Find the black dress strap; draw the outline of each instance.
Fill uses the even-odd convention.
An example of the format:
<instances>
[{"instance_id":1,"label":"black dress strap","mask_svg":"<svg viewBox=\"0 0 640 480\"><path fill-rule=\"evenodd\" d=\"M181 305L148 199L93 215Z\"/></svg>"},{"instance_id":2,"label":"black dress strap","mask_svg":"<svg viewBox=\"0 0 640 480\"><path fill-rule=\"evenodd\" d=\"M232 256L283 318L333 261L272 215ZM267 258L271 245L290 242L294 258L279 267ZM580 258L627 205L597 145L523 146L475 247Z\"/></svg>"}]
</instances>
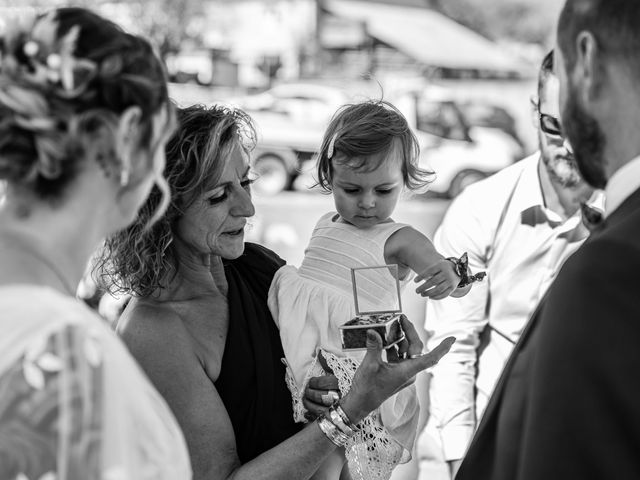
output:
<instances>
[{"instance_id":1,"label":"black dress strap","mask_svg":"<svg viewBox=\"0 0 640 480\"><path fill-rule=\"evenodd\" d=\"M285 368L281 360L284 356L278 330L268 308L267 299L270 284L275 273L285 262L273 252L259 245L246 243L243 255L236 260L225 262L225 273L228 284L229 326L220 374L215 384L229 415L235 432L237 451L242 464L247 462L291 436L301 429L301 425L294 422L291 395L285 383Z\"/></svg>"}]
</instances>

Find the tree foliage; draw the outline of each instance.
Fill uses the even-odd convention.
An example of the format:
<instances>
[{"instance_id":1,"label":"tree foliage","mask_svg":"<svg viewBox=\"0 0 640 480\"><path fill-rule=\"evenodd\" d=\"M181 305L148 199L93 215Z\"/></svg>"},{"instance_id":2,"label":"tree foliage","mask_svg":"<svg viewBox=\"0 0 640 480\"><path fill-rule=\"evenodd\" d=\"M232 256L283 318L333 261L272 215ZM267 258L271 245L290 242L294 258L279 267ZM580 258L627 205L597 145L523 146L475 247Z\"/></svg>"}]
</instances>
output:
<instances>
[{"instance_id":1,"label":"tree foliage","mask_svg":"<svg viewBox=\"0 0 640 480\"><path fill-rule=\"evenodd\" d=\"M127 3L131 6L132 21L136 26L140 33L148 38L157 45L160 55L164 57L168 54L177 52L186 39L195 39L202 33L196 25L198 19L202 19L203 7L204 2L200 0L131 0Z\"/></svg>"},{"instance_id":2,"label":"tree foliage","mask_svg":"<svg viewBox=\"0 0 640 480\"><path fill-rule=\"evenodd\" d=\"M537 43L548 47L553 42L555 25L560 10L564 2L560 0L424 0L429 4L460 23L469 27L494 40L511 40L530 43Z\"/></svg>"}]
</instances>

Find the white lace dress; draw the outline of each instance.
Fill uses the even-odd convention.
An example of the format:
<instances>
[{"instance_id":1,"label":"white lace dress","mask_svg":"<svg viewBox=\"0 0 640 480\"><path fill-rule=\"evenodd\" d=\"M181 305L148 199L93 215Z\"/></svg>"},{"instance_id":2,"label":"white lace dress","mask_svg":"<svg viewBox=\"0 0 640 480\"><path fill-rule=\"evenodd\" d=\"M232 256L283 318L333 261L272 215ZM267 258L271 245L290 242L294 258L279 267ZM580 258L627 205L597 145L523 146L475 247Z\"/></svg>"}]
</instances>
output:
<instances>
[{"instance_id":1,"label":"white lace dress","mask_svg":"<svg viewBox=\"0 0 640 480\"><path fill-rule=\"evenodd\" d=\"M178 425L168 407L118 338L96 314L80 302L48 288L22 285L0 287L0 479L64 480L71 479L96 480L186 480L192 477L186 444Z\"/></svg>"},{"instance_id":2,"label":"white lace dress","mask_svg":"<svg viewBox=\"0 0 640 480\"><path fill-rule=\"evenodd\" d=\"M339 326L353 318L355 313L351 275L351 268L385 265L384 247L390 235L408 225L391 222L380 224L365 230L339 221L336 213L332 212L323 216L317 223L299 269L292 266L284 266L276 273L269 292L269 307L278 326L287 364L287 382L292 393L296 421L306 422L301 398L309 378L325 374L317 361L317 351L320 349L337 378L343 395L349 390L353 375L365 352L343 352L339 330ZM350 472L355 479L388 479L395 465L409 460L416 434L419 408L415 387L412 385L383 403L379 411L374 412L360 423L361 431L351 439L346 451ZM373 283L366 293L367 301L374 304L386 295L388 282L384 286ZM401 285L408 283L409 278L404 278Z\"/></svg>"}]
</instances>

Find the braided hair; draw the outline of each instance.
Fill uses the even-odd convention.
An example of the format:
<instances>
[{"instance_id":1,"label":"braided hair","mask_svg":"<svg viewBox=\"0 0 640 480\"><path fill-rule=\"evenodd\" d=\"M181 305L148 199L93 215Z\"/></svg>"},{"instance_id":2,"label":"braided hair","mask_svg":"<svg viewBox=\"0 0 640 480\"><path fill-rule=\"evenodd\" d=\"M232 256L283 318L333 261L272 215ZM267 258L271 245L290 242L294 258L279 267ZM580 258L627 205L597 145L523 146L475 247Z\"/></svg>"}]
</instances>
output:
<instances>
[{"instance_id":1,"label":"braided hair","mask_svg":"<svg viewBox=\"0 0 640 480\"><path fill-rule=\"evenodd\" d=\"M146 40L125 32L115 24L86 9L80 8L58 8L30 20L11 23L0 41L0 180L33 193L39 198L53 201L60 198L68 185L77 175L88 150L92 148L97 132L104 128L115 131L120 114L130 107L137 106L142 111L139 142L149 144L152 134L152 116L164 107L171 111L164 67ZM117 150L112 161L118 162Z\"/></svg>"}]
</instances>

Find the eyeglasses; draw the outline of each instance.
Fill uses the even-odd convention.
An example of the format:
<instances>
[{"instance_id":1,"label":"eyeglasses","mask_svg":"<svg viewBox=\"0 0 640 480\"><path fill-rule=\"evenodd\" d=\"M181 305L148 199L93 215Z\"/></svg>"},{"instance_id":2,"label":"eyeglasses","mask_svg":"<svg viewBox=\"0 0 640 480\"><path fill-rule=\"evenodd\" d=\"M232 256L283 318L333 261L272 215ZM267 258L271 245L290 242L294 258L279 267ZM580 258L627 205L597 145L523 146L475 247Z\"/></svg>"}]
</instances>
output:
<instances>
[{"instance_id":1,"label":"eyeglasses","mask_svg":"<svg viewBox=\"0 0 640 480\"><path fill-rule=\"evenodd\" d=\"M539 121L541 130L546 134L553 136L563 137L562 130L559 120L555 117L548 114L539 113Z\"/></svg>"},{"instance_id":2,"label":"eyeglasses","mask_svg":"<svg viewBox=\"0 0 640 480\"><path fill-rule=\"evenodd\" d=\"M534 98L531 98L531 102L537 113L538 112L540 129L546 134L552 136L563 137L562 127L561 127L559 119L551 115L540 112L539 105L539 101Z\"/></svg>"}]
</instances>

